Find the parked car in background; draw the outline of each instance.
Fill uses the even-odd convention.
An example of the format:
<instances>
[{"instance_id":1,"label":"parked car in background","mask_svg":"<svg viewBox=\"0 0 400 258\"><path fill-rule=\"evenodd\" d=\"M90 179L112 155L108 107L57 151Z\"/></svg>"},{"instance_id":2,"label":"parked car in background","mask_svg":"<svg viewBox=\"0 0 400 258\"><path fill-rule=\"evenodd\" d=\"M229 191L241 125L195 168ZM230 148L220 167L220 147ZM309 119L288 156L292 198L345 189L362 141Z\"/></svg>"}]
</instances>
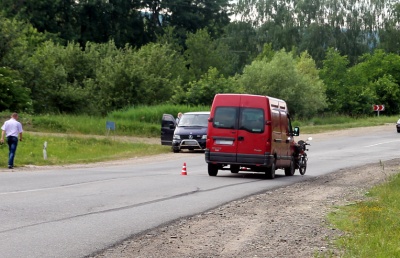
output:
<instances>
[{"instance_id":1,"label":"parked car in background","mask_svg":"<svg viewBox=\"0 0 400 258\"><path fill-rule=\"evenodd\" d=\"M399 119L396 124L397 132L400 133L400 119Z\"/></svg>"},{"instance_id":2,"label":"parked car in background","mask_svg":"<svg viewBox=\"0 0 400 258\"><path fill-rule=\"evenodd\" d=\"M179 152L183 149L192 150L204 150L206 145L207 131L208 123L208 119L210 115L210 112L205 111L201 112L190 112L184 113L177 124L175 119L172 115L168 114L163 114L162 120L161 131L161 145L170 145L173 152Z\"/></svg>"}]
</instances>

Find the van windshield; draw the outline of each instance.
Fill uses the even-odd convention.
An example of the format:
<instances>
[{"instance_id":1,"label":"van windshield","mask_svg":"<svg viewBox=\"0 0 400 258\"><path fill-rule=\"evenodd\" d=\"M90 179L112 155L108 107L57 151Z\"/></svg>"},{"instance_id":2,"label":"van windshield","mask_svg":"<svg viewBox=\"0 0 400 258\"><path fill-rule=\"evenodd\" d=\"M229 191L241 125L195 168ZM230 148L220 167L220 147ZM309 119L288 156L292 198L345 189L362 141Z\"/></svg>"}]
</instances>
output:
<instances>
[{"instance_id":1,"label":"van windshield","mask_svg":"<svg viewBox=\"0 0 400 258\"><path fill-rule=\"evenodd\" d=\"M213 125L215 128L234 129L239 129L248 131L254 133L260 133L264 132L265 121L264 114L264 110L257 108L249 108L227 107L216 107L215 114L213 120Z\"/></svg>"},{"instance_id":2,"label":"van windshield","mask_svg":"<svg viewBox=\"0 0 400 258\"><path fill-rule=\"evenodd\" d=\"M208 126L208 122L209 114L183 114L183 115L180 120L178 126L182 127L193 126L202 127L206 127Z\"/></svg>"}]
</instances>

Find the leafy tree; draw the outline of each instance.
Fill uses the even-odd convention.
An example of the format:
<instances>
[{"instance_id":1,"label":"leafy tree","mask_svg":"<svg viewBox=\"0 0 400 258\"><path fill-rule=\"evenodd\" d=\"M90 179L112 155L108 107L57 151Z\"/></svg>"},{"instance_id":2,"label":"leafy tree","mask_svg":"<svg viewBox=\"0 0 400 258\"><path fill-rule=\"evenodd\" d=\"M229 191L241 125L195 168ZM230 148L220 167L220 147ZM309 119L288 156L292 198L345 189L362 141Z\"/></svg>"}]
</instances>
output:
<instances>
[{"instance_id":1,"label":"leafy tree","mask_svg":"<svg viewBox=\"0 0 400 258\"><path fill-rule=\"evenodd\" d=\"M326 25L312 24L305 28L304 27L299 47L299 52L307 51L313 58L317 63L318 68L323 66L323 61L325 58L325 54L328 48L335 46L335 40L330 27Z\"/></svg>"},{"instance_id":2,"label":"leafy tree","mask_svg":"<svg viewBox=\"0 0 400 258\"><path fill-rule=\"evenodd\" d=\"M320 77L324 82L326 86L326 93L328 105L328 110L334 113L339 113L343 111L342 107L346 98L344 91L346 84L347 70L349 65L349 61L346 56L341 56L340 53L332 48L328 48L326 55L326 58L323 62L323 68L320 72Z\"/></svg>"},{"instance_id":3,"label":"leafy tree","mask_svg":"<svg viewBox=\"0 0 400 258\"><path fill-rule=\"evenodd\" d=\"M326 95L326 87L323 81L319 76L319 72L313 59L307 52L302 52L299 57L296 64L296 71L300 74L302 86L296 94L295 98L299 98L300 92L303 94L302 99L299 104L302 107L298 110L303 110L308 114L302 116L307 117L311 117L316 114L320 111L327 106Z\"/></svg>"},{"instance_id":4,"label":"leafy tree","mask_svg":"<svg viewBox=\"0 0 400 258\"><path fill-rule=\"evenodd\" d=\"M400 109L400 102L399 104L400 96L400 55L388 54L381 50L377 50L372 54L366 54L361 58L361 62L354 67L354 69L360 69L366 79L371 84L372 90L376 92L377 99L375 100L380 102L378 103L369 103L370 105L375 104L385 104L385 114L397 114Z\"/></svg>"},{"instance_id":5,"label":"leafy tree","mask_svg":"<svg viewBox=\"0 0 400 258\"><path fill-rule=\"evenodd\" d=\"M273 58L275 54L275 52L272 47L272 44L270 43L266 44L265 43L262 52L257 56L255 60L261 61L262 60L266 60L264 61L270 62Z\"/></svg>"},{"instance_id":6,"label":"leafy tree","mask_svg":"<svg viewBox=\"0 0 400 258\"><path fill-rule=\"evenodd\" d=\"M198 79L209 70L210 67L214 67L224 75L227 76L233 73L232 65L234 61L235 56L231 54L229 50L227 45L220 41L213 40L209 34L206 29L202 29L194 33L189 33L186 43L187 48L184 53L189 70L194 76L194 78Z\"/></svg>"},{"instance_id":7,"label":"leafy tree","mask_svg":"<svg viewBox=\"0 0 400 258\"><path fill-rule=\"evenodd\" d=\"M107 0L85 0L79 2L77 14L80 26L79 37L79 41L83 47L88 42L105 43L112 39L117 47L123 47L129 43L130 45L139 47L149 42L151 39L148 32L145 32L142 14L139 10L141 6L137 1L115 0L105 1Z\"/></svg>"},{"instance_id":8,"label":"leafy tree","mask_svg":"<svg viewBox=\"0 0 400 258\"><path fill-rule=\"evenodd\" d=\"M151 43L137 50L127 47L121 50L116 49L112 50L112 45L108 46L110 54L104 56L96 62L96 68L95 77L85 80L85 87L91 92L96 92L97 94L93 96L95 109L104 114L113 110L141 104L147 105L163 103L169 100L173 93L173 88L182 83L185 79L187 72L182 56L167 45L155 44Z\"/></svg>"},{"instance_id":9,"label":"leafy tree","mask_svg":"<svg viewBox=\"0 0 400 258\"><path fill-rule=\"evenodd\" d=\"M320 68L324 58L323 54L328 47L334 47L343 55L347 56L351 64L357 64L357 57L374 49L378 45L394 53L398 47L397 41L399 20L399 2L394 0L376 1L350 0L345 2L334 0L320 1L300 0L276 1L266 0L238 0L235 6L235 13L244 21L251 23L259 29L259 38L261 43L272 43L273 49L278 50L282 48L290 49L294 46L299 46L299 52L306 50L311 54Z\"/></svg>"},{"instance_id":10,"label":"leafy tree","mask_svg":"<svg viewBox=\"0 0 400 258\"><path fill-rule=\"evenodd\" d=\"M385 113L389 115L395 115L399 114L400 110L400 106L399 102L400 98L400 89L398 81L395 80L391 74L385 74L373 83L378 97L377 104L383 103L385 106Z\"/></svg>"},{"instance_id":11,"label":"leafy tree","mask_svg":"<svg viewBox=\"0 0 400 258\"><path fill-rule=\"evenodd\" d=\"M84 74L87 69L88 62L84 57L81 48L76 44L72 44L66 47L61 46L48 41L42 47L38 48L32 56L28 60L25 73L25 79L27 86L31 89L34 111L40 113L46 113L61 112L76 113L85 110L86 100L90 94L82 88L81 80L88 75Z\"/></svg>"},{"instance_id":12,"label":"leafy tree","mask_svg":"<svg viewBox=\"0 0 400 258\"><path fill-rule=\"evenodd\" d=\"M29 24L19 21L15 19L8 19L0 16L0 65L9 67L13 69L20 69L24 66L24 62L25 58L31 54L36 48L40 44L45 41L48 35L40 33L34 28Z\"/></svg>"},{"instance_id":13,"label":"leafy tree","mask_svg":"<svg viewBox=\"0 0 400 258\"><path fill-rule=\"evenodd\" d=\"M175 103L193 105L211 105L211 104L216 93L241 93L242 89L238 86L235 78L233 77L226 78L218 72L217 68L210 67L207 73L201 76L200 80L190 82L188 86L187 92L183 91L181 87L177 87L175 94L172 99L172 102Z\"/></svg>"},{"instance_id":14,"label":"leafy tree","mask_svg":"<svg viewBox=\"0 0 400 258\"><path fill-rule=\"evenodd\" d=\"M208 0L210 1L198 0L191 1L183 0L170 0L166 1L156 0L142 0L142 8L149 10L150 14L145 16L149 29L157 33L161 31L156 29L159 28L169 26L175 27L177 31L176 33L182 37L185 37L188 32L194 33L200 29L209 28L212 38L222 34L223 29L229 22L229 9L230 7L229 0Z\"/></svg>"},{"instance_id":15,"label":"leafy tree","mask_svg":"<svg viewBox=\"0 0 400 258\"><path fill-rule=\"evenodd\" d=\"M291 53L286 53L283 49L275 54L271 61L265 59L253 61L251 65L246 66L244 70L243 75L238 78L238 83L244 87L244 92L254 94L263 95L267 95L278 98L284 99L288 104L292 115L300 117L310 117L325 107L325 88L318 76L316 67L311 58L305 53L296 61Z\"/></svg>"},{"instance_id":16,"label":"leafy tree","mask_svg":"<svg viewBox=\"0 0 400 258\"><path fill-rule=\"evenodd\" d=\"M245 65L250 64L253 59L258 55L259 51L259 47L257 39L257 34L255 28L253 28L251 24L246 22L237 22L232 22L224 28L224 34L219 40L228 45L229 51L233 54L237 56L237 62L233 63L233 67L235 73L241 73Z\"/></svg>"},{"instance_id":17,"label":"leafy tree","mask_svg":"<svg viewBox=\"0 0 400 258\"><path fill-rule=\"evenodd\" d=\"M0 67L0 112L6 110L18 112L32 112L31 100L29 96L29 89L23 87L23 82L20 78L18 72L12 70L4 67Z\"/></svg>"},{"instance_id":18,"label":"leafy tree","mask_svg":"<svg viewBox=\"0 0 400 258\"><path fill-rule=\"evenodd\" d=\"M363 70L361 66L354 66L349 69L347 75L345 79L345 85L342 89L340 97L337 101L341 104L341 113L346 114L352 116L358 116L367 114L371 114L371 103L375 103L377 99L377 95L372 83L368 81L368 79Z\"/></svg>"}]
</instances>

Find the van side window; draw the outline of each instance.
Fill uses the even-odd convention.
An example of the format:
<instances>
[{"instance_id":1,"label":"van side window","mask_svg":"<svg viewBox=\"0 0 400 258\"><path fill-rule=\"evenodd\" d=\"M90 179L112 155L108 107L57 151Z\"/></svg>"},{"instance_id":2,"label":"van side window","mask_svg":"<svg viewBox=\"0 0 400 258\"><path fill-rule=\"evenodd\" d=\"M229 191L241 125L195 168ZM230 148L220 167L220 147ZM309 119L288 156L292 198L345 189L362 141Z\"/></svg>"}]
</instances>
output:
<instances>
[{"instance_id":1,"label":"van side window","mask_svg":"<svg viewBox=\"0 0 400 258\"><path fill-rule=\"evenodd\" d=\"M240 116L239 129L244 130L255 133L260 133L264 132L265 127L265 123L264 112L262 109L250 108L241 108L240 112Z\"/></svg>"},{"instance_id":2,"label":"van side window","mask_svg":"<svg viewBox=\"0 0 400 258\"><path fill-rule=\"evenodd\" d=\"M213 126L217 128L234 129L235 129L236 125L237 117L237 108L235 107L217 107L215 111L213 122Z\"/></svg>"}]
</instances>

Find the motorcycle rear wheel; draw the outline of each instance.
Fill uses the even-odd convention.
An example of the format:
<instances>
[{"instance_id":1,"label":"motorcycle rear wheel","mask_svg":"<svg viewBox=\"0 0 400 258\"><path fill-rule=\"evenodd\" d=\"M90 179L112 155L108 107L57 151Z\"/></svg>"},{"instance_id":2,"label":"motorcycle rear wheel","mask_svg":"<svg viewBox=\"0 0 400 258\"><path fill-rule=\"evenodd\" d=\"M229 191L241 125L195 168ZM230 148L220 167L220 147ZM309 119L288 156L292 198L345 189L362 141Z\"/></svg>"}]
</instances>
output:
<instances>
[{"instance_id":1,"label":"motorcycle rear wheel","mask_svg":"<svg viewBox=\"0 0 400 258\"><path fill-rule=\"evenodd\" d=\"M303 175L306 173L307 165L307 159L304 157L302 157L299 163L300 163L299 166L299 172L302 176Z\"/></svg>"}]
</instances>

